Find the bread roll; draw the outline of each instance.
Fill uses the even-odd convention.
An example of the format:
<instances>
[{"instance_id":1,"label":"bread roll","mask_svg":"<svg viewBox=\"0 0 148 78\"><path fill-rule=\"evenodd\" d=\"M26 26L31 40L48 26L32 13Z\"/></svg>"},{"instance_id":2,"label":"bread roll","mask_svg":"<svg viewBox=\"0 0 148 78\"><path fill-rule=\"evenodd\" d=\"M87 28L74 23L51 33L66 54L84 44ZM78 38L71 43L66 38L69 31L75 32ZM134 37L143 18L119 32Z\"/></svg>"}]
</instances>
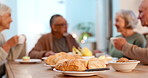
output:
<instances>
[{"instance_id":1,"label":"bread roll","mask_svg":"<svg viewBox=\"0 0 148 78\"><path fill-rule=\"evenodd\" d=\"M86 68L88 67L88 60L84 59L76 59L83 63Z\"/></svg>"},{"instance_id":2,"label":"bread roll","mask_svg":"<svg viewBox=\"0 0 148 78\"><path fill-rule=\"evenodd\" d=\"M90 60L89 58L88 65L88 69L92 69L101 68L106 68L106 64L104 63L105 62L96 58L91 58Z\"/></svg>"},{"instance_id":3,"label":"bread roll","mask_svg":"<svg viewBox=\"0 0 148 78\"><path fill-rule=\"evenodd\" d=\"M45 60L46 64L51 65L55 65L54 59L57 57L53 55L51 56L50 56Z\"/></svg>"},{"instance_id":4,"label":"bread roll","mask_svg":"<svg viewBox=\"0 0 148 78\"><path fill-rule=\"evenodd\" d=\"M71 60L66 61L62 63L59 63L54 67L58 70L65 71L79 71L87 69L84 64L80 61L75 59L71 59Z\"/></svg>"},{"instance_id":5,"label":"bread roll","mask_svg":"<svg viewBox=\"0 0 148 78\"><path fill-rule=\"evenodd\" d=\"M56 57L64 55L67 55L67 53L63 52L59 52L61 53L58 53L55 55Z\"/></svg>"},{"instance_id":6,"label":"bread roll","mask_svg":"<svg viewBox=\"0 0 148 78\"><path fill-rule=\"evenodd\" d=\"M76 59L71 55L67 54L66 55L62 55L55 58L54 61L55 64L59 62L58 61L66 59L68 60L72 59Z\"/></svg>"},{"instance_id":7,"label":"bread roll","mask_svg":"<svg viewBox=\"0 0 148 78\"><path fill-rule=\"evenodd\" d=\"M117 62L128 62L130 60L126 58L119 58L121 59L117 60Z\"/></svg>"},{"instance_id":8,"label":"bread roll","mask_svg":"<svg viewBox=\"0 0 148 78\"><path fill-rule=\"evenodd\" d=\"M75 54L73 55L75 59L83 59L82 56L78 55L79 54Z\"/></svg>"}]
</instances>

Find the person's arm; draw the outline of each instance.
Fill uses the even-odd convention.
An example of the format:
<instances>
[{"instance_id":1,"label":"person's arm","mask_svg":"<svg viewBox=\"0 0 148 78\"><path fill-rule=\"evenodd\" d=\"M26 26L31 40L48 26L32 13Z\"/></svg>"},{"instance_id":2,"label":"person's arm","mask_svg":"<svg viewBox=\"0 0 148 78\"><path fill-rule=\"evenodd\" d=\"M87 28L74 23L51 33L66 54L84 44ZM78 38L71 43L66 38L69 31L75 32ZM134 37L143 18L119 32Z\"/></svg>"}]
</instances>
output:
<instances>
[{"instance_id":1,"label":"person's arm","mask_svg":"<svg viewBox=\"0 0 148 78\"><path fill-rule=\"evenodd\" d=\"M23 44L19 44L16 46L12 48L11 49L10 51L12 55L11 54L8 58L8 60L20 59L24 56L26 55L26 42Z\"/></svg>"},{"instance_id":2,"label":"person's arm","mask_svg":"<svg viewBox=\"0 0 148 78\"><path fill-rule=\"evenodd\" d=\"M148 64L148 59L147 61L148 55L148 48L141 48L135 45L134 45L127 43L127 41L123 38L117 38L119 39L115 39L114 42L115 45L114 45L116 49L120 50L120 52L121 50L123 54L128 57L132 59L140 60L143 64Z\"/></svg>"},{"instance_id":3,"label":"person's arm","mask_svg":"<svg viewBox=\"0 0 148 78\"><path fill-rule=\"evenodd\" d=\"M8 55L8 54L1 46L0 49L0 62L4 61L6 59Z\"/></svg>"},{"instance_id":4,"label":"person's arm","mask_svg":"<svg viewBox=\"0 0 148 78\"><path fill-rule=\"evenodd\" d=\"M10 39L4 44L3 44L2 48L7 52L9 52L10 49L18 44L18 36L15 36Z\"/></svg>"},{"instance_id":5,"label":"person's arm","mask_svg":"<svg viewBox=\"0 0 148 78\"><path fill-rule=\"evenodd\" d=\"M9 51L12 47L16 46L18 42L18 36L15 36L10 39L4 44L0 47L0 61L2 61L6 59L8 57Z\"/></svg>"},{"instance_id":6,"label":"person's arm","mask_svg":"<svg viewBox=\"0 0 148 78\"><path fill-rule=\"evenodd\" d=\"M138 47L145 48L146 46L146 38L145 40L144 36L140 35L142 36L137 37L134 43L134 45L137 45Z\"/></svg>"},{"instance_id":7,"label":"person's arm","mask_svg":"<svg viewBox=\"0 0 148 78\"><path fill-rule=\"evenodd\" d=\"M43 57L48 57L49 55L53 55L55 53L52 51L46 51L45 47L46 48L47 47L46 44L46 39L42 36L37 42L34 48L29 52L29 56L32 58L41 59Z\"/></svg>"},{"instance_id":8,"label":"person's arm","mask_svg":"<svg viewBox=\"0 0 148 78\"><path fill-rule=\"evenodd\" d=\"M29 56L32 58L41 59L44 55L46 51L44 51L44 45L45 45L43 41L45 40L41 37L37 42L34 48L29 52Z\"/></svg>"},{"instance_id":9,"label":"person's arm","mask_svg":"<svg viewBox=\"0 0 148 78\"><path fill-rule=\"evenodd\" d=\"M123 46L122 51L122 53L127 56L133 59L139 60L144 64L148 64L148 59L147 61L148 55L148 48L141 48L135 45L134 45L127 43Z\"/></svg>"}]
</instances>

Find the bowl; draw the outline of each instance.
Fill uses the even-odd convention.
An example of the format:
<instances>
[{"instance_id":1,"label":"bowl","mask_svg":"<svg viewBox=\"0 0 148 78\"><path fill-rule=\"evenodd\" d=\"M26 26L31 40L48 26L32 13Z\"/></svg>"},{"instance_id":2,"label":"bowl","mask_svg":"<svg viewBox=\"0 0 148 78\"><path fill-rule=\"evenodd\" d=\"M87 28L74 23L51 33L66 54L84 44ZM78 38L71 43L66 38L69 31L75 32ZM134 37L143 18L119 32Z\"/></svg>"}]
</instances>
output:
<instances>
[{"instance_id":1,"label":"bowl","mask_svg":"<svg viewBox=\"0 0 148 78\"><path fill-rule=\"evenodd\" d=\"M127 62L117 62L109 63L116 71L121 72L131 72L134 68L135 70L135 66L136 67L139 62L140 64L140 61L134 60L130 60Z\"/></svg>"}]
</instances>

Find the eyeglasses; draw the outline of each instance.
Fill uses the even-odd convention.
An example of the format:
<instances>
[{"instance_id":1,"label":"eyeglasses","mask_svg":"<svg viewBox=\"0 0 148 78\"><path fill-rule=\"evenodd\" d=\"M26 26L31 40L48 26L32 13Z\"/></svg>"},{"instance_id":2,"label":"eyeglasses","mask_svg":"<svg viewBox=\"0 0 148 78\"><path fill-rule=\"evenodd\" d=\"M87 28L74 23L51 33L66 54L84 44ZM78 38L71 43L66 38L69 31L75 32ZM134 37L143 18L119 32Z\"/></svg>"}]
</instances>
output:
<instances>
[{"instance_id":1,"label":"eyeglasses","mask_svg":"<svg viewBox=\"0 0 148 78\"><path fill-rule=\"evenodd\" d=\"M68 24L53 24L56 26L68 26Z\"/></svg>"}]
</instances>

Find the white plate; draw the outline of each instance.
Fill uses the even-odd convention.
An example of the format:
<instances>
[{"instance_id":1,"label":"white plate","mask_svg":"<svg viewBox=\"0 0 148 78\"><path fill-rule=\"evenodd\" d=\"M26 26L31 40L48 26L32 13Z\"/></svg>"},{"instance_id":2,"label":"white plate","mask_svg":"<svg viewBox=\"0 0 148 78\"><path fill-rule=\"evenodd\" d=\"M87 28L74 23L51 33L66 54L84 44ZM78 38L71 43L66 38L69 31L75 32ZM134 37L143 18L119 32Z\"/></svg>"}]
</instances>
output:
<instances>
[{"instance_id":1,"label":"white plate","mask_svg":"<svg viewBox=\"0 0 148 78\"><path fill-rule=\"evenodd\" d=\"M44 60L48 59L48 57L42 57L42 60Z\"/></svg>"},{"instance_id":2,"label":"white plate","mask_svg":"<svg viewBox=\"0 0 148 78\"><path fill-rule=\"evenodd\" d=\"M63 71L57 70L54 68L53 70L57 72L60 72L64 74L64 75L73 76L93 76L98 74L98 71L87 71L89 72L85 71L84 72L82 71L83 72L77 71Z\"/></svg>"},{"instance_id":3,"label":"white plate","mask_svg":"<svg viewBox=\"0 0 148 78\"><path fill-rule=\"evenodd\" d=\"M51 70L56 66L54 65L42 64L45 66L49 68L47 69L51 69Z\"/></svg>"},{"instance_id":4,"label":"white plate","mask_svg":"<svg viewBox=\"0 0 148 78\"><path fill-rule=\"evenodd\" d=\"M29 61L25 61L21 59L17 59L14 61L22 64L33 64L41 62L41 60L39 59L30 59Z\"/></svg>"},{"instance_id":5,"label":"white plate","mask_svg":"<svg viewBox=\"0 0 148 78\"><path fill-rule=\"evenodd\" d=\"M55 66L56 65L52 65L44 64L44 66L48 66L54 68Z\"/></svg>"}]
</instances>

